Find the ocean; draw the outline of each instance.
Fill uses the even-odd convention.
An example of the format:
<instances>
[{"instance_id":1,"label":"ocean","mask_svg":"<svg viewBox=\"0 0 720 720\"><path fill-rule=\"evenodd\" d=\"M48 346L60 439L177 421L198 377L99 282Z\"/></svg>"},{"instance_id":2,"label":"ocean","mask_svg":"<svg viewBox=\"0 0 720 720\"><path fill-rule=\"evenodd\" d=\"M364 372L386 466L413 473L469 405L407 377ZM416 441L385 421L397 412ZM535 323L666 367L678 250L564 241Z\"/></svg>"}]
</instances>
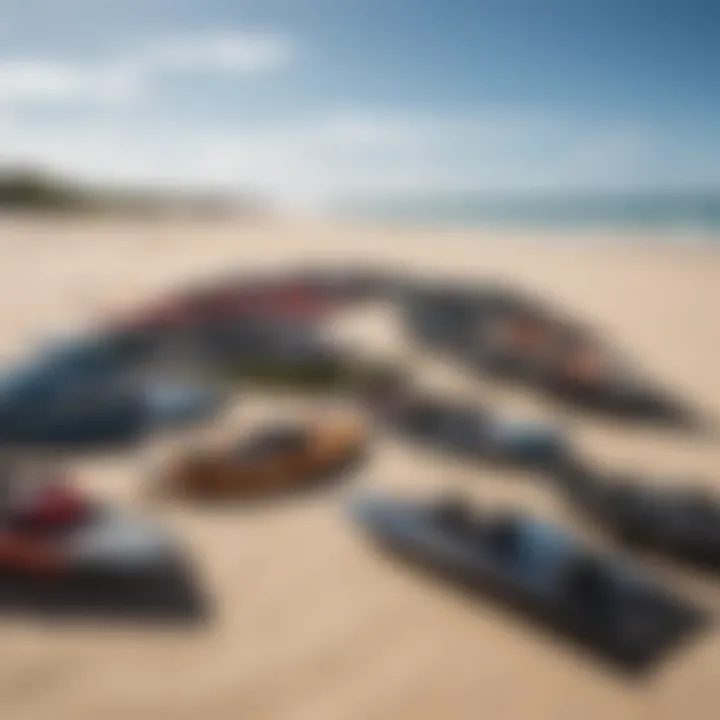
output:
<instances>
[{"instance_id":1,"label":"ocean","mask_svg":"<svg viewBox=\"0 0 720 720\"><path fill-rule=\"evenodd\" d=\"M720 192L680 192L644 194L564 194L521 196L470 196L466 195L409 197L367 201L346 206L344 213L360 219L378 220L383 222L419 224L433 226L487 226L523 229L554 230L571 230L576 229L668 233L673 235L685 233L720 241Z\"/></svg>"}]
</instances>

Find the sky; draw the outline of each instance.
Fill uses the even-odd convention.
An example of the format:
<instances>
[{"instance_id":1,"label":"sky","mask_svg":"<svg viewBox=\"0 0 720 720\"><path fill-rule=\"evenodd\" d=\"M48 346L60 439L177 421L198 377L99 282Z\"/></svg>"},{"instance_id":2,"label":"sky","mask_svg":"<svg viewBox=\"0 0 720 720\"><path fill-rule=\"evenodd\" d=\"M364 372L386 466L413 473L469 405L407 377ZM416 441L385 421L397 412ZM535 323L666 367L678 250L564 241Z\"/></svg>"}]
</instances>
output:
<instances>
[{"instance_id":1,"label":"sky","mask_svg":"<svg viewBox=\"0 0 720 720\"><path fill-rule=\"evenodd\" d=\"M323 208L349 199L414 194L720 189L720 3L713 0L122 0L0 0L0 164L37 163L76 177L100 181L203 187L261 194L288 205Z\"/></svg>"}]
</instances>

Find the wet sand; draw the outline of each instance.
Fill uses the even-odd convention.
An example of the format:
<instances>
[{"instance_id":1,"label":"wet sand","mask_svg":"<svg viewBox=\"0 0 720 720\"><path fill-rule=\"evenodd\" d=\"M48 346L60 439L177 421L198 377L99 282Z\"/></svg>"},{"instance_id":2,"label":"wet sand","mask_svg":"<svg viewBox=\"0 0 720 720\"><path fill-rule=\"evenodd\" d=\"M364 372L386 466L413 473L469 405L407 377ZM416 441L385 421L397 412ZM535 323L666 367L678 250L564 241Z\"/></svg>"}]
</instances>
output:
<instances>
[{"instance_id":1,"label":"wet sand","mask_svg":"<svg viewBox=\"0 0 720 720\"><path fill-rule=\"evenodd\" d=\"M320 495L251 510L202 511L178 507L146 508L138 498L151 464L174 446L171 440L130 456L78 463L78 479L100 495L153 514L171 527L187 545L217 606L214 624L189 632L151 631L94 624L71 628L0 616L0 717L15 720L187 718L273 720L416 720L493 718L555 720L715 718L720 692L716 677L720 651L720 633L711 630L684 649L641 684L630 682L506 612L400 567L373 549L342 515L348 492L373 488L422 494L450 484L462 485L481 502L511 504L566 523L601 544L554 495L528 475L469 468L387 439L380 442L368 467L349 484ZM46 334L86 326L106 313L128 307L182 282L218 273L286 263L341 260L387 265L427 275L507 279L549 298L610 334L646 371L712 413L720 416L720 323L720 253L708 247L653 245L650 239L626 243L621 237L551 238L483 232L439 232L271 223L220 223L4 220L0 224L0 286L4 311L0 326L0 349L6 362L19 358ZM491 386L433 358L422 358L413 365L420 380L520 412L547 415L565 424L588 457L616 466L698 478L698 482L720 483L720 448L717 439L626 427L586 417L572 418L522 391ZM391 313L374 310L346 320L343 332L383 353L416 360L402 340ZM661 562L647 562L665 582L713 609L720 605L720 583ZM260 415L276 416L297 403L260 397L238 402L223 429L230 434Z\"/></svg>"}]
</instances>

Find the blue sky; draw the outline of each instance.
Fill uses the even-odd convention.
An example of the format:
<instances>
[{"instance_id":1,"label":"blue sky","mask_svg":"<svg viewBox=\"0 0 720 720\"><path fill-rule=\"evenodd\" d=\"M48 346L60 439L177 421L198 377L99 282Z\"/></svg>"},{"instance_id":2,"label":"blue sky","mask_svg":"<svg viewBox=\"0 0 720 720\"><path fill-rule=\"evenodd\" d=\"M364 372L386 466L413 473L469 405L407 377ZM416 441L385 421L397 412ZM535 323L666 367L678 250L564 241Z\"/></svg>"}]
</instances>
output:
<instances>
[{"instance_id":1,"label":"blue sky","mask_svg":"<svg viewBox=\"0 0 720 720\"><path fill-rule=\"evenodd\" d=\"M289 203L318 206L351 197L397 193L720 187L720 3L707 0L126 0L0 0L0 160L42 162L72 174L112 181L186 184L263 192Z\"/></svg>"}]
</instances>

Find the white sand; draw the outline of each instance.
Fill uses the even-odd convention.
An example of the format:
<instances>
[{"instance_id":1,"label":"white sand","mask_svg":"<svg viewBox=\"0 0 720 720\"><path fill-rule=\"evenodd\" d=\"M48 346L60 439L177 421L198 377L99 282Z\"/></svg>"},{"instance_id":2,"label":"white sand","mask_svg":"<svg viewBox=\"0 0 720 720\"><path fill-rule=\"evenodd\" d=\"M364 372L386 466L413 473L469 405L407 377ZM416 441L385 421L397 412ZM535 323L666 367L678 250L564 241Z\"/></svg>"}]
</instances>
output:
<instances>
[{"instance_id":1,"label":"white sand","mask_svg":"<svg viewBox=\"0 0 720 720\"><path fill-rule=\"evenodd\" d=\"M630 685L503 611L397 567L370 547L342 515L341 491L325 497L252 511L205 512L167 507L156 512L189 546L218 605L214 626L189 633L119 631L100 626L61 630L30 620L0 619L0 718L11 720L142 720L146 718L339 720L524 718L555 720L716 718L720 692L717 676L720 635L712 632L690 645L644 685ZM507 278L539 292L599 324L652 374L720 415L720 326L716 316L720 295L720 253L703 247L655 247L648 243L540 242L498 234L419 232L321 226L87 222L52 224L29 220L0 223L0 291L4 300L0 349L6 359L19 357L46 333L86 325L105 311L138 302L178 283L220 271L304 260L359 260L393 264L427 274ZM540 515L574 523L568 508L528 476L469 469L388 441L353 486L424 492L451 482L474 483L478 499L516 503ZM710 483L720 481L720 449L716 441L618 427L584 418L572 424L573 436L590 457L616 465L699 477ZM134 506L147 469L148 454L79 467L80 479L98 493ZM425 358L417 369L429 381L507 406L543 414L549 410L519 391L497 389ZM714 608L720 599L720 584L655 562L663 580ZM409 356L397 338L391 317L375 316L354 323L355 339L371 336L378 349ZM234 422L248 422L255 405L239 403Z\"/></svg>"}]
</instances>

